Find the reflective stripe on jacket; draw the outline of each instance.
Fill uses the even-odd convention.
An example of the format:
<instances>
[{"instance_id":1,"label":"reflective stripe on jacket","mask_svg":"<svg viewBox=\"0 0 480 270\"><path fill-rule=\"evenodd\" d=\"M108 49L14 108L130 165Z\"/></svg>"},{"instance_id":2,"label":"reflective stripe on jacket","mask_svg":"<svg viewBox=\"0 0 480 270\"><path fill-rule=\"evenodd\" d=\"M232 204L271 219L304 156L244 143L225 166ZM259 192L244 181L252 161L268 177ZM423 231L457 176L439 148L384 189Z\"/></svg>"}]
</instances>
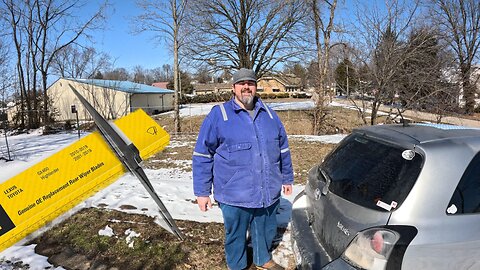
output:
<instances>
[{"instance_id":1,"label":"reflective stripe on jacket","mask_svg":"<svg viewBox=\"0 0 480 270\"><path fill-rule=\"evenodd\" d=\"M277 114L259 99L255 102L255 112L253 118L232 99L218 106L214 106L203 122L199 133L193 156L193 173L194 195L199 196L211 196L212 186L215 200L221 203L237 206L252 208L268 207L280 198L282 184L293 184L293 170L286 132Z\"/></svg>"}]
</instances>

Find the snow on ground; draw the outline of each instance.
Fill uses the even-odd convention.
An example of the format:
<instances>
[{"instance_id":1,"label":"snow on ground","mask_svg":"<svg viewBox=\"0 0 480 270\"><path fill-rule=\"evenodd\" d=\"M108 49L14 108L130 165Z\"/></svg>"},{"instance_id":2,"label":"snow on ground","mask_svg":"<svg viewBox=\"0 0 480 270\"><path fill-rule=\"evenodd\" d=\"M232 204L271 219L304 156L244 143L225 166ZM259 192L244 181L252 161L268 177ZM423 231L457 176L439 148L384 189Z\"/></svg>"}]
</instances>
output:
<instances>
[{"instance_id":1,"label":"snow on ground","mask_svg":"<svg viewBox=\"0 0 480 270\"><path fill-rule=\"evenodd\" d=\"M313 108L314 104L312 100L305 101L301 101L283 102L265 102L268 106L277 111L288 110L300 110ZM221 103L207 103L203 104L190 104L182 105L182 108L180 110L180 116L183 117L197 115L205 115L209 113L212 107ZM335 106L347 106L339 103L335 103ZM174 112L166 112L165 114L171 114Z\"/></svg>"},{"instance_id":2,"label":"snow on ground","mask_svg":"<svg viewBox=\"0 0 480 270\"><path fill-rule=\"evenodd\" d=\"M221 210L217 206L206 212L201 212L196 204L192 186L192 174L176 168L164 169L155 170L149 169L145 171L162 201L170 212L174 219L204 222L222 222ZM130 213L142 214L154 217L159 225L166 227L158 212L158 207L137 178L130 174L125 174L112 184L78 205L73 209L55 220L49 226L53 226L72 215L78 210L88 207L95 207L101 205L107 208ZM44 136L38 131L27 134L7 137L13 161L7 162L0 160L0 183L1 183L79 139L76 133L67 133ZM24 246L25 239L0 253L0 270L7 270L12 269L12 263L19 262L30 265L31 269L64 269L60 267L55 268L47 262L47 258L34 253L34 245ZM293 199L304 189L302 185L294 185L294 194L282 198L278 219L280 224L287 226L289 222ZM288 263L287 259L292 253L290 242L290 235L288 231L284 235L278 251L274 255L274 259L285 267ZM206 114L210 111L214 104L194 104L181 109L181 115L199 115ZM269 104L276 110L307 108L314 105L311 101L276 103ZM332 136L293 136L309 141L313 140L331 143L336 143L346 135L334 135ZM6 142L1 139L0 146L0 156L7 157ZM173 141L168 147L174 148L181 146L185 142ZM178 161L181 166L191 165L191 160ZM27 238L33 237L50 228L43 228ZM133 209L120 209L121 205L131 205ZM109 227L98 233L109 234ZM3 263L10 260L11 264Z\"/></svg>"},{"instance_id":3,"label":"snow on ground","mask_svg":"<svg viewBox=\"0 0 480 270\"><path fill-rule=\"evenodd\" d=\"M290 135L287 137L291 138L295 138L310 142L318 142L334 144L338 143L349 134L336 134L334 135L323 135L319 136L307 135Z\"/></svg>"},{"instance_id":4,"label":"snow on ground","mask_svg":"<svg viewBox=\"0 0 480 270\"><path fill-rule=\"evenodd\" d=\"M32 165L37 163L47 157L72 143L78 139L78 134L68 133L57 134L46 136L41 135L41 130L39 129L33 131L28 134L22 134L14 136L8 136L8 132L6 140L2 129L2 137L0 141L0 157L8 159L10 151L10 158L14 161L5 162L4 160L0 160L0 167L1 171L0 176L0 184L12 177L28 168ZM82 133L83 137L87 133ZM8 150L7 147L7 141L8 143Z\"/></svg>"}]
</instances>

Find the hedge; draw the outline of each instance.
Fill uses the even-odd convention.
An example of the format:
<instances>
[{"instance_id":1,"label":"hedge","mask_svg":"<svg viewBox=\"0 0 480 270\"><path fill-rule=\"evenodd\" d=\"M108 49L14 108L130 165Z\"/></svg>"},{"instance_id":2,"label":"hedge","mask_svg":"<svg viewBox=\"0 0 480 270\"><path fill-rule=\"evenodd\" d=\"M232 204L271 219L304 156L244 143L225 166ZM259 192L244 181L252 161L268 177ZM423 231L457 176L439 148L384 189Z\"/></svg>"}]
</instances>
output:
<instances>
[{"instance_id":1,"label":"hedge","mask_svg":"<svg viewBox=\"0 0 480 270\"><path fill-rule=\"evenodd\" d=\"M218 93L210 93L199 95L192 96L190 95L182 95L180 102L181 104L196 103L202 103L221 102L230 100L232 96L232 92L222 92ZM257 92L256 95L265 100L267 99L286 98L308 98L312 96L304 92L294 92L290 93L286 92L273 93Z\"/></svg>"}]
</instances>

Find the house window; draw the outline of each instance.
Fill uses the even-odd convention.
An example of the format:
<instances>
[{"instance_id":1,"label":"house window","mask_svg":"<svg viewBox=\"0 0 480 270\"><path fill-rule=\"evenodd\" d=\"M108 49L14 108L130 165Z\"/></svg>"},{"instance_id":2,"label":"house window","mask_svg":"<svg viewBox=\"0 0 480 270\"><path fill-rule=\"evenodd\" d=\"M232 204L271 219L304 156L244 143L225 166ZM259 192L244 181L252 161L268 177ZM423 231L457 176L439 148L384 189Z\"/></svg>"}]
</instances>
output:
<instances>
[{"instance_id":1,"label":"house window","mask_svg":"<svg viewBox=\"0 0 480 270\"><path fill-rule=\"evenodd\" d=\"M276 88L273 88L272 91L275 92L280 92L280 90Z\"/></svg>"}]
</instances>

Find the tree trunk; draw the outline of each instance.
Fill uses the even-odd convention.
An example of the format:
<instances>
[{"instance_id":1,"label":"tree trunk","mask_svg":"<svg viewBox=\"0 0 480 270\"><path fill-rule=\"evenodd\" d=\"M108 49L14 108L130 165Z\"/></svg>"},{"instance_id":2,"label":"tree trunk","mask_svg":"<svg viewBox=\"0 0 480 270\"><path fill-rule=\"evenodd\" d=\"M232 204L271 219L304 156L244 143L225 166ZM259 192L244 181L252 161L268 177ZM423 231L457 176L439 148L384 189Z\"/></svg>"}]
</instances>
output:
<instances>
[{"instance_id":1,"label":"tree trunk","mask_svg":"<svg viewBox=\"0 0 480 270\"><path fill-rule=\"evenodd\" d=\"M179 66L178 51L179 47L178 38L178 31L179 29L177 11L176 1L171 1L172 7L172 12L174 24L173 31L173 35L174 57L174 130L175 134L179 133L181 130L179 110Z\"/></svg>"},{"instance_id":2,"label":"tree trunk","mask_svg":"<svg viewBox=\"0 0 480 270\"><path fill-rule=\"evenodd\" d=\"M43 92L43 112L44 126L47 127L50 121L49 120L49 109L48 111L49 105L48 107L49 103L47 92L47 74L46 72L42 72L42 89L44 89Z\"/></svg>"},{"instance_id":3,"label":"tree trunk","mask_svg":"<svg viewBox=\"0 0 480 270\"><path fill-rule=\"evenodd\" d=\"M328 72L330 41L331 32L333 31L333 22L337 0L334 0L329 7L330 14L328 24L324 29L324 24L321 18L317 0L311 0L315 31L315 41L317 49L317 57L319 73L315 94L315 107L313 129L314 135L319 135L320 130L320 126L327 113L325 110L326 86L326 79ZM320 31L322 31L323 45L320 39Z\"/></svg>"},{"instance_id":4,"label":"tree trunk","mask_svg":"<svg viewBox=\"0 0 480 270\"><path fill-rule=\"evenodd\" d=\"M476 89L475 85L472 85L471 80L471 67L467 65L462 65L461 68L462 87L463 91L463 97L465 101L465 113L470 115L474 113L476 103L475 100L475 95Z\"/></svg>"}]
</instances>

